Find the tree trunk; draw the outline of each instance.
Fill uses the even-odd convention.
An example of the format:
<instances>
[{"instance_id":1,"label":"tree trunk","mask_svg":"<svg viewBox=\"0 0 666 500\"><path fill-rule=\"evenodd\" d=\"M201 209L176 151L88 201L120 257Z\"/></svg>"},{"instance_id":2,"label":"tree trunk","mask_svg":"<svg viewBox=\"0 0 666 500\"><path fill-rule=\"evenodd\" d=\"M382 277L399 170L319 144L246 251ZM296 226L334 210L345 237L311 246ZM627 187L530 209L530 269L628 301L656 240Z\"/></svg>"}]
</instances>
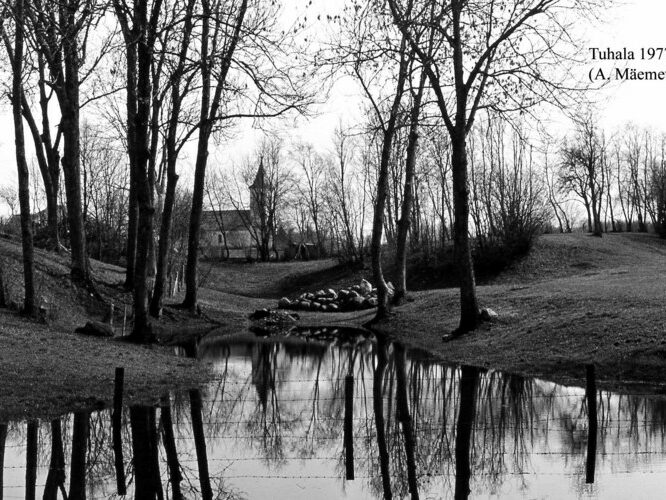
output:
<instances>
[{"instance_id":1,"label":"tree trunk","mask_svg":"<svg viewBox=\"0 0 666 500\"><path fill-rule=\"evenodd\" d=\"M138 7L135 19L136 26L140 34L137 52L137 98L138 104L135 123L136 125L135 142L136 151L137 197L139 205L139 212L134 291L134 326L130 338L133 342L148 343L154 339L148 319L147 300L147 278L150 246L153 235L153 211L149 165L150 151L148 141L148 132L150 113L151 80L150 75L156 19L153 15L148 24L147 1L137 0ZM158 0L153 6L153 14L158 13L161 2Z\"/></svg>"},{"instance_id":2,"label":"tree trunk","mask_svg":"<svg viewBox=\"0 0 666 500\"><path fill-rule=\"evenodd\" d=\"M176 142L182 100L183 96L180 88L180 84L189 45L192 23L193 0L189 0L185 17L184 33L180 51L178 65L172 76L171 88L172 104L166 141L167 159L167 185L161 217L161 222L159 238L155 282L150 307L151 316L158 317L161 311L167 272L168 256L173 209L175 200L176 185L179 177L176 172L176 166L178 153ZM157 135L158 130L153 130L153 134Z\"/></svg>"},{"instance_id":3,"label":"tree trunk","mask_svg":"<svg viewBox=\"0 0 666 500\"><path fill-rule=\"evenodd\" d=\"M34 266L34 257L32 223L30 208L30 198L29 175L25 152L25 143L22 116L22 89L24 33L24 0L16 0L16 28L13 72L12 79L12 103L15 137L15 152L18 174L18 193L19 197L23 262L24 286L25 292L23 308L26 315L33 315L35 311Z\"/></svg>"},{"instance_id":4,"label":"tree trunk","mask_svg":"<svg viewBox=\"0 0 666 500\"><path fill-rule=\"evenodd\" d=\"M60 105L62 117L60 125L62 131L64 145L62 163L65 181L70 239L71 263L72 268L71 273L74 280L86 283L89 279L89 269L86 250L86 235L83 221L81 187L80 150L79 112L80 106L79 80L80 58L77 34L71 27L62 37L65 72L65 84ZM76 14L78 3L69 2L60 5L60 28L76 26Z\"/></svg>"},{"instance_id":5,"label":"tree trunk","mask_svg":"<svg viewBox=\"0 0 666 500\"><path fill-rule=\"evenodd\" d=\"M587 216L587 231L592 233L593 229L592 217L591 212L590 203L589 203L586 198L584 201L584 205L586 210Z\"/></svg>"},{"instance_id":6,"label":"tree trunk","mask_svg":"<svg viewBox=\"0 0 666 500\"><path fill-rule=\"evenodd\" d=\"M211 11L209 0L202 0L203 20L201 31L201 51L204 55L201 59L201 69L202 81L199 131L193 193L188 236L188 252L185 272L186 294L182 305L193 313L197 310L197 269L200 231L205 183L205 174L208 156L208 145L214 122L217 118L222 92L235 50L241 35L241 28L244 22L248 0L242 0L233 33L228 41L227 49L220 56L220 66L214 95L211 100L210 90L212 70L209 59L209 39Z\"/></svg>"},{"instance_id":7,"label":"tree trunk","mask_svg":"<svg viewBox=\"0 0 666 500\"><path fill-rule=\"evenodd\" d=\"M197 270L200 231L205 179L205 172L207 164L208 150L208 143L212 126L210 119L210 99L211 69L209 65L208 56L210 6L207 1L202 1L202 8L204 17L201 31L201 52L203 56L201 60L202 87L201 92L199 133L195 166L195 173L188 236L188 252L185 270L185 277L186 291L183 306L192 312L196 313L198 281Z\"/></svg>"},{"instance_id":8,"label":"tree trunk","mask_svg":"<svg viewBox=\"0 0 666 500\"><path fill-rule=\"evenodd\" d=\"M371 242L371 261L373 276L377 290L377 297L378 303L376 315L374 321L380 320L386 317L389 311L388 296L388 288L384 279L381 260L381 247L386 205L389 187L389 164L391 157L393 140L395 135L395 128L407 74L408 60L405 54L406 41L403 36L400 48L401 56L397 83L392 105L388 119L384 126L382 148L377 183L377 192L375 201Z\"/></svg>"},{"instance_id":9,"label":"tree trunk","mask_svg":"<svg viewBox=\"0 0 666 500\"><path fill-rule=\"evenodd\" d=\"M454 225L454 252L459 274L461 315L458 333L464 333L475 329L479 321L479 311L477 298L470 239L468 230L469 210L469 197L467 177L467 165L466 142L464 126L458 125L452 137L452 164L453 198L455 216Z\"/></svg>"},{"instance_id":10,"label":"tree trunk","mask_svg":"<svg viewBox=\"0 0 666 500\"><path fill-rule=\"evenodd\" d=\"M398 222L396 256L395 264L396 268L396 276L394 304L398 305L406 298L407 290L406 280L407 276L407 239L409 231L414 197L414 182L418 141L418 133L421 102L425 83L425 72L421 72L418 90L413 102L410 119L410 127L406 154L405 179L400 218Z\"/></svg>"},{"instance_id":11,"label":"tree trunk","mask_svg":"<svg viewBox=\"0 0 666 500\"><path fill-rule=\"evenodd\" d=\"M37 161L42 177L47 206L47 226L49 242L46 247L59 252L59 241L58 220L59 214L57 197L59 188L60 160L58 149L58 145L52 145L49 127L48 108L48 101L45 95L44 84L42 80L43 76L43 62L40 61L40 104L42 108L42 114L43 132L40 133L26 98L22 94L22 114L28 125L33 141Z\"/></svg>"},{"instance_id":12,"label":"tree trunk","mask_svg":"<svg viewBox=\"0 0 666 500\"><path fill-rule=\"evenodd\" d=\"M199 136L197 156L195 167L195 173L194 186L188 236L188 252L185 271L185 276L186 292L183 304L185 308L189 309L192 313L196 312L198 289L198 282L197 269L201 219L203 208L203 198L208 151L208 138L210 126L207 124L201 127ZM206 93L205 87L201 93Z\"/></svg>"},{"instance_id":13,"label":"tree trunk","mask_svg":"<svg viewBox=\"0 0 666 500\"><path fill-rule=\"evenodd\" d=\"M127 102L126 106L127 120L127 146L129 161L129 196L126 259L125 288L129 290L134 288L136 256L136 249L138 233L138 199L136 155L136 145L135 141L136 133L137 92L136 88L137 82L136 68L137 60L137 48L136 35L134 31L125 33L124 29L125 42L127 47Z\"/></svg>"},{"instance_id":14,"label":"tree trunk","mask_svg":"<svg viewBox=\"0 0 666 500\"><path fill-rule=\"evenodd\" d=\"M176 173L176 157L171 160L170 158L167 173L167 183L160 228L157 259L157 268L154 287L150 307L150 314L157 318L161 314L162 302L166 280L168 257L173 209L175 200L176 185L179 176Z\"/></svg>"}]
</instances>

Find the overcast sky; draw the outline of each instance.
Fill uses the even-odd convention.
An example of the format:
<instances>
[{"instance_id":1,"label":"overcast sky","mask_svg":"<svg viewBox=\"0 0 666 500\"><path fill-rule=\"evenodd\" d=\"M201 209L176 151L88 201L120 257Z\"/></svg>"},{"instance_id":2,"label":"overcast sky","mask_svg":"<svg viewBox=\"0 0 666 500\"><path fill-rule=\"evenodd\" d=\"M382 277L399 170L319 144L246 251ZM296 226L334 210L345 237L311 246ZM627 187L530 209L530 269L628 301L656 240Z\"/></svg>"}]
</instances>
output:
<instances>
[{"instance_id":1,"label":"overcast sky","mask_svg":"<svg viewBox=\"0 0 666 500\"><path fill-rule=\"evenodd\" d=\"M641 48L665 48L662 61L627 61L618 64L650 71L666 71L666 31L663 26L666 15L666 2L659 0L627 0L606 13L606 24L588 24L584 27L585 37L589 39L588 47L611 48L618 50L625 48L632 50L638 55ZM614 129L629 121L666 131L666 81L657 82L637 81L618 84L596 91L603 125L609 129ZM330 102L318 108L319 114L316 118L283 124L283 134L287 142L299 139L307 140L322 148L328 146L335 126L341 121L348 125L357 122L360 116L360 102L352 82L346 81L336 86ZM0 184L15 184L16 172L14 157L12 120L7 103L2 103L0 110L0 174ZM242 133L228 144L219 146L216 152L211 147L211 161L226 161L252 153L251 134ZM189 182L192 161L184 160L181 164L183 182ZM590 68L600 65L592 61L587 49L588 66L580 69L585 75ZM315 15L319 4L324 8L326 1L316 0L310 8ZM604 64L605 69L619 63ZM0 207L0 215L6 211L5 207Z\"/></svg>"}]
</instances>

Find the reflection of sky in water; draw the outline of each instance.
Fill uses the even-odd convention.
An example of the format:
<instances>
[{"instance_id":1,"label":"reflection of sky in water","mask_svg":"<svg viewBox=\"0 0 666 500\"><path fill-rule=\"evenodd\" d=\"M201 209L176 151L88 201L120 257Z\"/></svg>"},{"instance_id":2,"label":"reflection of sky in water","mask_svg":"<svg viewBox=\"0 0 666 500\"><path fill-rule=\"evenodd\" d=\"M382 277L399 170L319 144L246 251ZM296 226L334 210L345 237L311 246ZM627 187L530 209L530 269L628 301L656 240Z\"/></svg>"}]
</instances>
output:
<instances>
[{"instance_id":1,"label":"reflection of sky in water","mask_svg":"<svg viewBox=\"0 0 666 500\"><path fill-rule=\"evenodd\" d=\"M382 498L381 462L383 456L394 499L408 496L408 470L415 470L420 498L453 498L456 481L461 481L461 472L456 470L456 445L470 458L470 498L662 498L666 470L665 455L666 401L599 392L597 400L598 441L593 485L585 485L588 441L588 412L584 389L563 387L548 382L473 370L472 399L463 397L462 371L408 353L404 368L404 385L415 438L413 461L405 451L405 434L399 418L400 364L395 348L388 348L385 366L379 361L377 344L362 340L355 348L292 340L287 343L251 342L250 336L200 344L198 356L214 362L215 377L202 393L202 414L212 489L219 498ZM115 496L115 475L109 410L91 414L88 447L87 486L90 498ZM180 486L187 497L198 497L199 481L189 395L181 393L171 397L176 447L184 478ZM26 481L26 423L10 423L5 447L4 498L24 498ZM345 376L353 374L352 419L355 481L345 481ZM49 422L39 422L37 496L41 498L51 455L51 428ZM471 407L476 413L467 449L456 439L460 406ZM131 495L134 482L131 469L132 441L128 422L123 429L124 455ZM63 436L68 488L72 437L72 416L63 419ZM376 410L380 396L383 409L385 454L379 451ZM166 497L171 498L165 451L160 441L160 469ZM383 373L381 393L373 392L373 378ZM160 410L156 412L156 422L161 426Z\"/></svg>"}]
</instances>

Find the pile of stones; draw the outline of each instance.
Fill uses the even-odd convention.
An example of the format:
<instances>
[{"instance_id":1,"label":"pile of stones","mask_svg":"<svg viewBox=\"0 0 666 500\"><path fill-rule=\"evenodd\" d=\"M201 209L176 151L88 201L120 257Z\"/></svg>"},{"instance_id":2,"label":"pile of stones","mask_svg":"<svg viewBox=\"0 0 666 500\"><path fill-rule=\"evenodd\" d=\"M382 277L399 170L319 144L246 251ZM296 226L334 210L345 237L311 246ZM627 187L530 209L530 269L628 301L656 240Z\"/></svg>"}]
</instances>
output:
<instances>
[{"instance_id":1,"label":"pile of stones","mask_svg":"<svg viewBox=\"0 0 666 500\"><path fill-rule=\"evenodd\" d=\"M377 307L378 303L377 296L377 289L372 286L367 280L363 279L359 284L337 290L331 289L323 290L323 289L313 292L304 293L294 299L290 299L286 297L281 298L278 303L278 308L284 309L329 312L336 312L353 311ZM392 284L388 282L389 295L393 295L394 289Z\"/></svg>"}]
</instances>

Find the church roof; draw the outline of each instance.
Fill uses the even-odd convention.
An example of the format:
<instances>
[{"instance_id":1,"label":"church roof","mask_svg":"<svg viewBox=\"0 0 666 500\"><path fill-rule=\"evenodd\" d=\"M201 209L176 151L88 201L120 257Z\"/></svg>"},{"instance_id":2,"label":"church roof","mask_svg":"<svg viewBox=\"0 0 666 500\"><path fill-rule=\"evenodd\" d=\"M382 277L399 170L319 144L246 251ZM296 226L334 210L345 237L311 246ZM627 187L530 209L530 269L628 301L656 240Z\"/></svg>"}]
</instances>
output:
<instances>
[{"instance_id":1,"label":"church roof","mask_svg":"<svg viewBox=\"0 0 666 500\"><path fill-rule=\"evenodd\" d=\"M250 210L212 210L208 211L203 211L201 225L202 229L210 231L219 231L222 229L225 231L231 231L246 230L247 226L251 224L251 214Z\"/></svg>"}]
</instances>

